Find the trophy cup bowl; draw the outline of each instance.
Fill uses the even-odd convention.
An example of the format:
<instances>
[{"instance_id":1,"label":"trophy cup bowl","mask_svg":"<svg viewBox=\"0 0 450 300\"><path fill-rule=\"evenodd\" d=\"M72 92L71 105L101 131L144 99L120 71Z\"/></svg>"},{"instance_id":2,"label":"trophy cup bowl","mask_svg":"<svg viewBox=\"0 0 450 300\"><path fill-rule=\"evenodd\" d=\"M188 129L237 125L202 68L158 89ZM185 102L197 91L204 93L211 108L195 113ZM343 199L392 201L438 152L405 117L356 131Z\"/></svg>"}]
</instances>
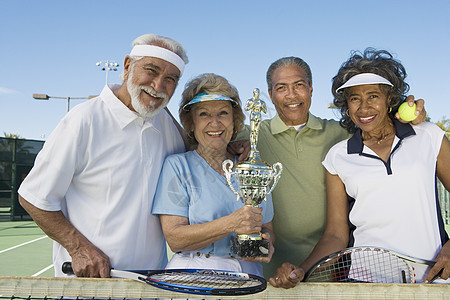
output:
<instances>
[{"instance_id":1,"label":"trophy cup bowl","mask_svg":"<svg viewBox=\"0 0 450 300\"><path fill-rule=\"evenodd\" d=\"M223 162L223 168L228 185L237 196L238 201L240 197L244 204L249 206L258 207L262 201L266 200L266 196L271 192L277 183L281 173L282 169L281 163L276 163L271 167L262 160L256 161L245 161L236 164L233 171L233 163L230 159ZM231 242L231 253L241 257L267 257L269 252L269 241L263 239L260 232L255 233L241 234L232 237ZM238 187L234 187L231 180L232 176L235 176ZM272 186L270 188L270 182L273 182Z\"/></svg>"}]
</instances>

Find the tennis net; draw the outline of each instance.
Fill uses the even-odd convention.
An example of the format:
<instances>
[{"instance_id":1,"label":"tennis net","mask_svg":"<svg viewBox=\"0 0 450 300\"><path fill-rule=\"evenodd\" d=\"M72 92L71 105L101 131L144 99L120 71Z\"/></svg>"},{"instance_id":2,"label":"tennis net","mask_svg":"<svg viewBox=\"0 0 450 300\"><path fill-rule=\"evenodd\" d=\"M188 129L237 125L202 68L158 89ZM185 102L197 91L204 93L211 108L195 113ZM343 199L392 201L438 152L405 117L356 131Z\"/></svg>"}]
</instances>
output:
<instances>
[{"instance_id":1,"label":"tennis net","mask_svg":"<svg viewBox=\"0 0 450 300\"><path fill-rule=\"evenodd\" d=\"M142 299L147 298L184 299L188 298L217 299L217 296L192 295L164 290L142 283L126 279L100 279L78 278L53 278L31 277L7 277L0 277L0 299L61 299L65 298L78 299L84 298L95 299ZM239 296L222 296L221 299L347 299L450 299L450 286L435 284L430 285L420 284L375 284L353 283L301 283L295 288L286 290L274 288L269 285L265 291L256 294Z\"/></svg>"}]
</instances>

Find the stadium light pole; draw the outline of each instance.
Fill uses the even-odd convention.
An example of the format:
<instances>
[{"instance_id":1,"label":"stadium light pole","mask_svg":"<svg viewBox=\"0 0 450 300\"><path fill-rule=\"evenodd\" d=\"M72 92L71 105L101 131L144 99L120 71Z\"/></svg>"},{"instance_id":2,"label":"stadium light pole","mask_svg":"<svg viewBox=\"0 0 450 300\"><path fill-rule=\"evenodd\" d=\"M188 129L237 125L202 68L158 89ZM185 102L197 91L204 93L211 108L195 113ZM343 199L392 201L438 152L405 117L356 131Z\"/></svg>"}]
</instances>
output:
<instances>
[{"instance_id":1,"label":"stadium light pole","mask_svg":"<svg viewBox=\"0 0 450 300\"><path fill-rule=\"evenodd\" d=\"M90 99L96 97L96 95L91 95L87 97L66 97L50 96L46 94L33 94L33 98L37 100L48 100L52 98L57 99L66 99L67 101L67 112L69 112L70 106L70 99Z\"/></svg>"},{"instance_id":2,"label":"stadium light pole","mask_svg":"<svg viewBox=\"0 0 450 300\"><path fill-rule=\"evenodd\" d=\"M114 61L108 60L103 60L96 63L96 65L100 67L102 71L106 71L106 84L108 84L108 72L111 71L117 71L117 67L120 65Z\"/></svg>"}]
</instances>

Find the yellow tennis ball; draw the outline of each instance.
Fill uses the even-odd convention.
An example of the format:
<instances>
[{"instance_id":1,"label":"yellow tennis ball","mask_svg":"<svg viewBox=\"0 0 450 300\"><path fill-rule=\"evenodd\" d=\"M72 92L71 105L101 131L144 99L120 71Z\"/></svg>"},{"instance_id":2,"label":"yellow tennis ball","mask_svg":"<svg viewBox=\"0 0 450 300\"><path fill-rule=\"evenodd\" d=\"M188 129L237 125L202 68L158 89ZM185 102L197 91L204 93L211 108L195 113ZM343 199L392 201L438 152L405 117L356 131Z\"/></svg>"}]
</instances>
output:
<instances>
[{"instance_id":1,"label":"yellow tennis ball","mask_svg":"<svg viewBox=\"0 0 450 300\"><path fill-rule=\"evenodd\" d=\"M414 105L412 107L408 105L408 102L405 102L401 104L398 110L399 115L402 120L409 122L414 120L418 117L415 114L416 109L416 105L414 102Z\"/></svg>"}]
</instances>

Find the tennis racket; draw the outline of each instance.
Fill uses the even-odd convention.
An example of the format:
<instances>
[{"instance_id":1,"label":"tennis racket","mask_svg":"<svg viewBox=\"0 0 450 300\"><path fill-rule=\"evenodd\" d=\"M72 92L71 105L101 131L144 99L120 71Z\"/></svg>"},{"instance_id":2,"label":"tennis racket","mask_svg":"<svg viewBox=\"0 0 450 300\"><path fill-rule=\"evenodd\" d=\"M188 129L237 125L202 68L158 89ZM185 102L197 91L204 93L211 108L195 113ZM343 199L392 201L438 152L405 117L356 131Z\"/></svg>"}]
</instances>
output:
<instances>
[{"instance_id":1,"label":"tennis racket","mask_svg":"<svg viewBox=\"0 0 450 300\"><path fill-rule=\"evenodd\" d=\"M111 277L119 278L130 279L149 284L156 287L168 290L186 293L208 295L243 295L256 293L265 290L267 283L264 278L252 274L224 271L200 269L173 269L149 271L143 271L141 273L111 269L110 273ZM64 262L62 268L63 273L73 275L74 273L70 262Z\"/></svg>"},{"instance_id":2,"label":"tennis racket","mask_svg":"<svg viewBox=\"0 0 450 300\"><path fill-rule=\"evenodd\" d=\"M420 271L422 275L433 266L435 262L411 257L388 250L374 247L351 247L332 254L322 259L318 262L306 273L304 281L311 282L359 282L382 283L415 283L417 271ZM439 277L440 273L432 280L433 281Z\"/></svg>"}]
</instances>

